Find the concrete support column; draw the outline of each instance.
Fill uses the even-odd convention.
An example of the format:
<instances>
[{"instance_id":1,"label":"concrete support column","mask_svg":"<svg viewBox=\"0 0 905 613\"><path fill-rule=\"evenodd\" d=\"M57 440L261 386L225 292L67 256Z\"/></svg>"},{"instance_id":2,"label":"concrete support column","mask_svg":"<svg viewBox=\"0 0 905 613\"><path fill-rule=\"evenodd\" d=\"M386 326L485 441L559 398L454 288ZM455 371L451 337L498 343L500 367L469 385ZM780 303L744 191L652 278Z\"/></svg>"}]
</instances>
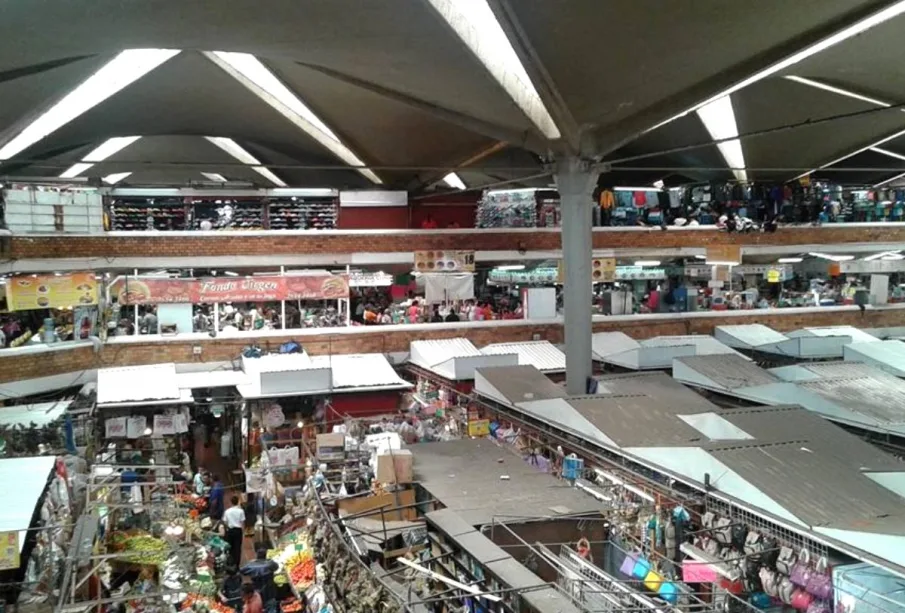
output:
<instances>
[{"instance_id":1,"label":"concrete support column","mask_svg":"<svg viewBox=\"0 0 905 613\"><path fill-rule=\"evenodd\" d=\"M592 374L592 322L591 318L592 290L591 274L592 246L592 215L591 198L597 175L593 172L589 163L579 158L564 158L557 161L555 178L561 201L562 225L561 233L564 273L564 327L567 376L567 390L569 394L586 394L587 380Z\"/></svg>"}]
</instances>

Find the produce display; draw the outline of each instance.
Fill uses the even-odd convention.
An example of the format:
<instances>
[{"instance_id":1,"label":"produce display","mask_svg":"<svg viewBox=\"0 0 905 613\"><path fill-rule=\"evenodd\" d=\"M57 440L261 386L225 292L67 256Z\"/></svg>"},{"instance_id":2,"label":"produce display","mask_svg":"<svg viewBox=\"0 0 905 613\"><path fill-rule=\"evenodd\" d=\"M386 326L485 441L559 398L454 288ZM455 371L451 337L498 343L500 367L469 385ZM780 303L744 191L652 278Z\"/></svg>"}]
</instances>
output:
<instances>
[{"instance_id":1,"label":"produce display","mask_svg":"<svg viewBox=\"0 0 905 613\"><path fill-rule=\"evenodd\" d=\"M210 598L199 594L189 594L184 600L180 609L181 611L199 613L235 613L233 609L216 601L214 598Z\"/></svg>"},{"instance_id":2,"label":"produce display","mask_svg":"<svg viewBox=\"0 0 905 613\"><path fill-rule=\"evenodd\" d=\"M293 555L284 565L290 581L293 586L299 591L307 589L315 580L316 564L310 548Z\"/></svg>"},{"instance_id":3,"label":"produce display","mask_svg":"<svg viewBox=\"0 0 905 613\"><path fill-rule=\"evenodd\" d=\"M161 566L166 562L170 549L166 542L146 534L130 535L118 532L111 535L111 542L113 551L125 553L119 560L130 563Z\"/></svg>"}]
</instances>

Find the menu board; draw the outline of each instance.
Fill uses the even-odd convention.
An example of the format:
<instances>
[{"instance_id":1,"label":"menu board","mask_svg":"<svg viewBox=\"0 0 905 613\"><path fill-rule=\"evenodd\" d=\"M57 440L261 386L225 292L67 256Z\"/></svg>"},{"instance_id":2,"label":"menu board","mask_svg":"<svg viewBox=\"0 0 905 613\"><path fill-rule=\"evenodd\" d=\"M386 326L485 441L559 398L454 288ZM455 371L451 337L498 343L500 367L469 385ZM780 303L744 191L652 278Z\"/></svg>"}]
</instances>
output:
<instances>
[{"instance_id":1,"label":"menu board","mask_svg":"<svg viewBox=\"0 0 905 613\"><path fill-rule=\"evenodd\" d=\"M98 285L93 273L72 273L60 275L31 275L15 276L7 280L6 287L7 304L10 311L18 311L51 308L61 308L96 305L98 301Z\"/></svg>"},{"instance_id":2,"label":"menu board","mask_svg":"<svg viewBox=\"0 0 905 613\"><path fill-rule=\"evenodd\" d=\"M328 300L345 299L349 297L349 279L343 275L322 275L240 277L180 278L125 277L117 280L111 286L110 292L122 305L180 303L259 302L290 300Z\"/></svg>"},{"instance_id":3,"label":"menu board","mask_svg":"<svg viewBox=\"0 0 905 613\"><path fill-rule=\"evenodd\" d=\"M440 272L475 272L475 252L470 250L431 250L427 251L414 251L414 270L421 273Z\"/></svg>"},{"instance_id":4,"label":"menu board","mask_svg":"<svg viewBox=\"0 0 905 613\"><path fill-rule=\"evenodd\" d=\"M741 247L738 245L719 245L717 246L708 246L706 249L706 264L736 265L741 263Z\"/></svg>"}]
</instances>

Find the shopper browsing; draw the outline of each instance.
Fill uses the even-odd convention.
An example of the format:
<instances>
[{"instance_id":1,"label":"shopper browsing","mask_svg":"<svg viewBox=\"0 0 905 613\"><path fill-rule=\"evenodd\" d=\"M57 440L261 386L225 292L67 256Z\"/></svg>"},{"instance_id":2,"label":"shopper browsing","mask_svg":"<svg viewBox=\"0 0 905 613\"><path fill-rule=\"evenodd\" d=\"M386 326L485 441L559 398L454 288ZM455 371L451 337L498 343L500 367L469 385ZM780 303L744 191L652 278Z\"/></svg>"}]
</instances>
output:
<instances>
[{"instance_id":1,"label":"shopper browsing","mask_svg":"<svg viewBox=\"0 0 905 613\"><path fill-rule=\"evenodd\" d=\"M254 585L250 584L243 584L243 591L242 601L243 607L243 613L263 613L264 609L261 595L255 591Z\"/></svg>"},{"instance_id":2,"label":"shopper browsing","mask_svg":"<svg viewBox=\"0 0 905 613\"><path fill-rule=\"evenodd\" d=\"M210 498L209 515L214 520L220 520L224 512L225 494L225 489L223 483L218 475L213 475L212 480L213 484L210 493Z\"/></svg>"},{"instance_id":3,"label":"shopper browsing","mask_svg":"<svg viewBox=\"0 0 905 613\"><path fill-rule=\"evenodd\" d=\"M231 563L238 568L241 561L241 555L245 522L245 513L240 504L239 497L234 495L231 499L231 507L223 513L223 521L226 526L226 530L225 539L229 545L229 555Z\"/></svg>"},{"instance_id":4,"label":"shopper browsing","mask_svg":"<svg viewBox=\"0 0 905 613\"><path fill-rule=\"evenodd\" d=\"M259 548L256 553L256 559L248 563L241 569L241 573L246 576L250 577L255 588L259 593L265 605L270 606L271 602L274 598L274 587L273 580L275 572L279 567L275 561L267 559L266 555L267 551L263 548Z\"/></svg>"},{"instance_id":5,"label":"shopper browsing","mask_svg":"<svg viewBox=\"0 0 905 613\"><path fill-rule=\"evenodd\" d=\"M243 607L243 581L242 577L235 566L228 566L226 570L226 574L218 594L220 601L227 606L231 607L238 613L242 613Z\"/></svg>"}]
</instances>

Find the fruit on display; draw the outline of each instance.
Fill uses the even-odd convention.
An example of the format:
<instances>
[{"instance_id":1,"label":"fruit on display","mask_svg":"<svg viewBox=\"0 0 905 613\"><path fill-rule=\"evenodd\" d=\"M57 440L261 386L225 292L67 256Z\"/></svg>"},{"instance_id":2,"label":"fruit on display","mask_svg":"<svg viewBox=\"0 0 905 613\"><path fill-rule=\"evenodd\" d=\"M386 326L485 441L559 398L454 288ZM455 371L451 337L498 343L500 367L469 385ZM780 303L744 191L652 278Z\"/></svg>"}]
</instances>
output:
<instances>
[{"instance_id":1,"label":"fruit on display","mask_svg":"<svg viewBox=\"0 0 905 613\"><path fill-rule=\"evenodd\" d=\"M165 563L169 553L169 548L166 542L145 534L132 536L116 533L111 537L114 551L125 553L120 559L129 563L153 565L161 565Z\"/></svg>"},{"instance_id":2,"label":"fruit on display","mask_svg":"<svg viewBox=\"0 0 905 613\"><path fill-rule=\"evenodd\" d=\"M199 613L235 613L233 609L218 602L214 599L197 594L189 594L182 603L181 611Z\"/></svg>"},{"instance_id":3,"label":"fruit on display","mask_svg":"<svg viewBox=\"0 0 905 613\"><path fill-rule=\"evenodd\" d=\"M312 557L301 563L288 567L289 577L292 584L299 590L305 589L311 585L315 580L316 564Z\"/></svg>"},{"instance_id":4,"label":"fruit on display","mask_svg":"<svg viewBox=\"0 0 905 613\"><path fill-rule=\"evenodd\" d=\"M280 607L282 613L298 613L302 611L302 607L300 602L296 598L291 598L281 602Z\"/></svg>"}]
</instances>

